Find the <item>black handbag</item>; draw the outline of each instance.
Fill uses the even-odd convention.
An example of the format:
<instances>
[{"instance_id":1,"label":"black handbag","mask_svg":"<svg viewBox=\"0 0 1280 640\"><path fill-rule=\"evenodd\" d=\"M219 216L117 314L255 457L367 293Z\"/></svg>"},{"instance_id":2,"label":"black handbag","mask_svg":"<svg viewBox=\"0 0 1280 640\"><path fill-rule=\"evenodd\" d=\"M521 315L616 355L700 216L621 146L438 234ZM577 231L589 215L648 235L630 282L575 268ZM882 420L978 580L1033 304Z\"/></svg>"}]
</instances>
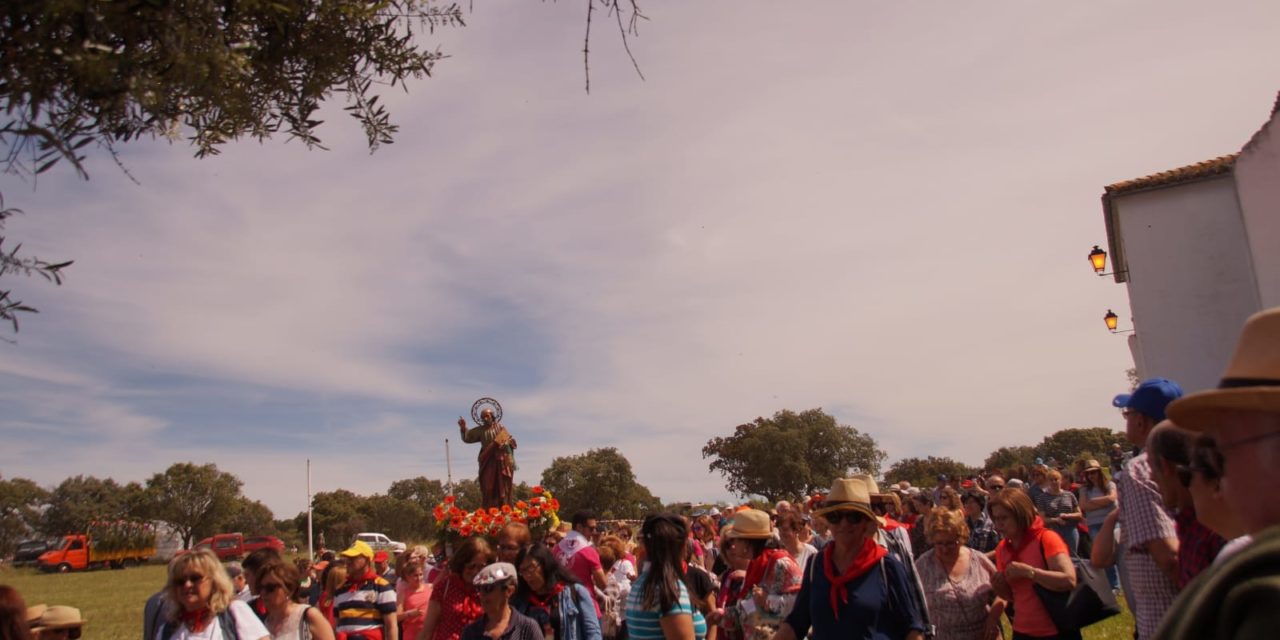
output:
<instances>
[{"instance_id":1,"label":"black handbag","mask_svg":"<svg viewBox=\"0 0 1280 640\"><path fill-rule=\"evenodd\" d=\"M1072 558L1076 573L1076 587L1070 591L1054 591L1037 584L1032 585L1059 633L1077 631L1095 623L1121 613L1121 609L1104 571L1098 570L1079 558ZM1045 553L1041 546L1042 559ZM1045 557L1045 567L1049 565Z\"/></svg>"}]
</instances>

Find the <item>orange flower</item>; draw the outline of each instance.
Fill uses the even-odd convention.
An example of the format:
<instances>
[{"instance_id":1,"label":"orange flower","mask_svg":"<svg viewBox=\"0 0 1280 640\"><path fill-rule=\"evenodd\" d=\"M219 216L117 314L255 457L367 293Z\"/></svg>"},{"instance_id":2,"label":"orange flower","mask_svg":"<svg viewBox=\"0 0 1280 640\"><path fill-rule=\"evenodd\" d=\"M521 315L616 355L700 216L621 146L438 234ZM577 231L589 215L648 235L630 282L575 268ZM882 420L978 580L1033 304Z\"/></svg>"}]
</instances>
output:
<instances>
[{"instance_id":1,"label":"orange flower","mask_svg":"<svg viewBox=\"0 0 1280 640\"><path fill-rule=\"evenodd\" d=\"M506 514L510 514L512 512L512 508L511 505L504 504L501 508L502 513Z\"/></svg>"},{"instance_id":2,"label":"orange flower","mask_svg":"<svg viewBox=\"0 0 1280 640\"><path fill-rule=\"evenodd\" d=\"M441 507L437 506L433 511L434 518L438 522L444 521L446 516L444 511Z\"/></svg>"},{"instance_id":3,"label":"orange flower","mask_svg":"<svg viewBox=\"0 0 1280 640\"><path fill-rule=\"evenodd\" d=\"M528 504L524 501L518 501L516 504L516 508L520 510L525 510L528 508Z\"/></svg>"},{"instance_id":4,"label":"orange flower","mask_svg":"<svg viewBox=\"0 0 1280 640\"><path fill-rule=\"evenodd\" d=\"M492 507L488 509L488 514L494 516L498 515L500 512L496 507Z\"/></svg>"},{"instance_id":5,"label":"orange flower","mask_svg":"<svg viewBox=\"0 0 1280 640\"><path fill-rule=\"evenodd\" d=\"M473 512L475 517L476 516L480 516L485 514L487 512L482 508L478 508Z\"/></svg>"},{"instance_id":6,"label":"orange flower","mask_svg":"<svg viewBox=\"0 0 1280 640\"><path fill-rule=\"evenodd\" d=\"M560 507L559 501L553 498L550 502L550 509L558 511Z\"/></svg>"},{"instance_id":7,"label":"orange flower","mask_svg":"<svg viewBox=\"0 0 1280 640\"><path fill-rule=\"evenodd\" d=\"M535 494L542 494L544 490L542 486L538 485L536 485L532 488L532 492Z\"/></svg>"}]
</instances>

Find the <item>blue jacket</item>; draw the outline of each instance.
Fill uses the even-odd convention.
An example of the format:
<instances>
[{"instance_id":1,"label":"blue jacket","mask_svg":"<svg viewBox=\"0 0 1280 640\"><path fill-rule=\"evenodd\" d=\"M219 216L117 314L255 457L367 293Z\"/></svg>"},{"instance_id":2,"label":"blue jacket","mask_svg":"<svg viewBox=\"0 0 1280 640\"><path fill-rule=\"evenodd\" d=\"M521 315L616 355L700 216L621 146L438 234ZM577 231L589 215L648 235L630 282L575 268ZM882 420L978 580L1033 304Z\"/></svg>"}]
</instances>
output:
<instances>
[{"instance_id":1,"label":"blue jacket","mask_svg":"<svg viewBox=\"0 0 1280 640\"><path fill-rule=\"evenodd\" d=\"M561 590L557 603L560 617L555 626L559 635L553 640L603 640L601 625L591 591L580 583L574 583ZM532 618L541 625L549 624L546 608L535 607L521 597L517 597L511 604L518 611Z\"/></svg>"}]
</instances>

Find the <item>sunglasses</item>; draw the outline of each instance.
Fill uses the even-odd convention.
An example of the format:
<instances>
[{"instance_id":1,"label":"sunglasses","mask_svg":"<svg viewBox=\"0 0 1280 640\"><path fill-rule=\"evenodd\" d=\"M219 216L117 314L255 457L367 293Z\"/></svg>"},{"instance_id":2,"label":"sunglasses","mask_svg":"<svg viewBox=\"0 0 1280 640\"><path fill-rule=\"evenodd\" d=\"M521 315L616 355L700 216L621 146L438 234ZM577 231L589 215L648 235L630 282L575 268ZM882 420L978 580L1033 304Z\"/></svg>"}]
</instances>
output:
<instances>
[{"instance_id":1,"label":"sunglasses","mask_svg":"<svg viewBox=\"0 0 1280 640\"><path fill-rule=\"evenodd\" d=\"M1194 474L1201 474L1205 480L1210 481L1220 478L1219 473L1215 470L1199 464L1193 464L1191 465L1176 465L1175 471L1178 481L1185 488L1189 488L1193 478Z\"/></svg>"},{"instance_id":2,"label":"sunglasses","mask_svg":"<svg viewBox=\"0 0 1280 640\"><path fill-rule=\"evenodd\" d=\"M284 588L284 585L277 583L267 583L259 585L259 589L262 593L267 594L273 593L278 590Z\"/></svg>"},{"instance_id":3,"label":"sunglasses","mask_svg":"<svg viewBox=\"0 0 1280 640\"><path fill-rule=\"evenodd\" d=\"M206 578L205 576L198 574L191 574L193 575L175 577L173 580L173 585L179 587L184 586L189 583L197 586L204 582Z\"/></svg>"},{"instance_id":4,"label":"sunglasses","mask_svg":"<svg viewBox=\"0 0 1280 640\"><path fill-rule=\"evenodd\" d=\"M867 516L859 512L849 511L835 511L825 515L825 519L832 525L838 525L843 521L847 521L853 524L860 524L868 520Z\"/></svg>"}]
</instances>

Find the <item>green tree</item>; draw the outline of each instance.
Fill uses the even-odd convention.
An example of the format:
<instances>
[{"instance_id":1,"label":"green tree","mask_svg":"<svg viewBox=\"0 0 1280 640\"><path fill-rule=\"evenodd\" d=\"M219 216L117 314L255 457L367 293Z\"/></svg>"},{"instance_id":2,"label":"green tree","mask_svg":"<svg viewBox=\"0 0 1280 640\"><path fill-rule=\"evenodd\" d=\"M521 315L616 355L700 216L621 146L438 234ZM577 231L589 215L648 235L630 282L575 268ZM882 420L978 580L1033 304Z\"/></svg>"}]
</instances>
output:
<instances>
[{"instance_id":1,"label":"green tree","mask_svg":"<svg viewBox=\"0 0 1280 640\"><path fill-rule=\"evenodd\" d=\"M886 455L871 436L849 426L838 424L835 417L817 408L798 413L788 410L777 411L772 418L757 417L753 422L739 425L732 436L712 438L702 449L703 458L713 458L709 465L711 470L720 472L727 480L729 490L741 496L760 495L772 502L782 499L793 499L828 489L834 479L852 473L877 474Z\"/></svg>"},{"instance_id":2,"label":"green tree","mask_svg":"<svg viewBox=\"0 0 1280 640\"><path fill-rule=\"evenodd\" d=\"M429 512L415 502L382 494L378 494L364 499L361 505L361 512L364 516L369 530L383 533L396 540L419 540L427 538L434 534L433 524L428 524Z\"/></svg>"},{"instance_id":3,"label":"green tree","mask_svg":"<svg viewBox=\"0 0 1280 640\"><path fill-rule=\"evenodd\" d=\"M1037 456L1035 447L1029 446L1005 446L993 451L985 460L983 464L984 469L990 471L1003 471L1020 466L1028 466L1032 464Z\"/></svg>"},{"instance_id":4,"label":"green tree","mask_svg":"<svg viewBox=\"0 0 1280 640\"><path fill-rule=\"evenodd\" d=\"M555 458L541 476L541 485L551 491L561 506L562 518L568 520L576 510L590 510L603 519L639 519L648 513L661 510L662 504L645 486L637 482L630 462L614 447L589 450L582 454Z\"/></svg>"},{"instance_id":5,"label":"green tree","mask_svg":"<svg viewBox=\"0 0 1280 640\"><path fill-rule=\"evenodd\" d=\"M56 536L85 531L91 521L101 519L138 518L144 514L139 511L138 498L142 491L141 486L136 483L121 485L112 479L101 479L91 476L79 475L66 479L54 488L50 493L47 505L41 518L40 530L47 535Z\"/></svg>"},{"instance_id":6,"label":"green tree","mask_svg":"<svg viewBox=\"0 0 1280 640\"><path fill-rule=\"evenodd\" d=\"M190 548L193 540L212 535L235 516L242 505L241 481L232 474L218 470L214 464L177 463L148 479L146 488L150 515L153 519L167 523L183 541L183 548Z\"/></svg>"},{"instance_id":7,"label":"green tree","mask_svg":"<svg viewBox=\"0 0 1280 640\"><path fill-rule=\"evenodd\" d=\"M364 498L345 489L340 489L335 491L315 493L312 497L313 526L316 533L324 535L326 546L340 549L352 541L357 533L368 530L368 522L364 513ZM305 535L306 520L304 512L299 518L302 533Z\"/></svg>"},{"instance_id":8,"label":"green tree","mask_svg":"<svg viewBox=\"0 0 1280 640\"><path fill-rule=\"evenodd\" d=\"M10 172L37 175L66 160L85 178L84 152L95 145L115 155L117 145L141 138L189 139L199 156L217 153L221 144L244 137L264 140L280 132L310 147L319 147L317 110L336 93L345 96L346 111L360 123L371 149L391 142L397 130L377 93L384 88L406 88L410 79L426 77L443 54L419 41L419 36L438 27L463 24L460 7L426 0L385 0L377 3L354 0L191 0L181 3L17 2L0 12L4 55L0 57L0 103L5 115L0 137ZM3 252L3 221L17 210L7 209L0 216L0 274L34 274L60 282L60 270L69 264L17 256L17 247ZM17 327L16 312L33 311L0 290L0 317Z\"/></svg>"},{"instance_id":9,"label":"green tree","mask_svg":"<svg viewBox=\"0 0 1280 640\"><path fill-rule=\"evenodd\" d=\"M937 476L943 474L949 477L966 477L977 474L979 470L975 468L947 457L929 456L925 458L912 457L900 460L892 465L885 473L885 477L888 482L894 483L904 480L911 482L914 486L927 487L935 485Z\"/></svg>"},{"instance_id":10,"label":"green tree","mask_svg":"<svg viewBox=\"0 0 1280 640\"><path fill-rule=\"evenodd\" d=\"M0 556L6 556L13 552L18 543L31 536L40 524L41 508L49 498L49 492L42 488L33 481L24 478L0 479Z\"/></svg>"},{"instance_id":11,"label":"green tree","mask_svg":"<svg viewBox=\"0 0 1280 640\"><path fill-rule=\"evenodd\" d=\"M1037 455L1046 460L1051 457L1064 465L1082 457L1104 459L1114 443L1125 447L1126 439L1123 433L1104 427L1094 427L1092 428L1071 428L1060 430L1046 437L1036 448Z\"/></svg>"},{"instance_id":12,"label":"green tree","mask_svg":"<svg viewBox=\"0 0 1280 640\"><path fill-rule=\"evenodd\" d=\"M247 536L262 535L277 535L278 530L276 526L273 512L262 502L250 499L242 496L238 499L232 515L220 527L227 532L241 532Z\"/></svg>"}]
</instances>

